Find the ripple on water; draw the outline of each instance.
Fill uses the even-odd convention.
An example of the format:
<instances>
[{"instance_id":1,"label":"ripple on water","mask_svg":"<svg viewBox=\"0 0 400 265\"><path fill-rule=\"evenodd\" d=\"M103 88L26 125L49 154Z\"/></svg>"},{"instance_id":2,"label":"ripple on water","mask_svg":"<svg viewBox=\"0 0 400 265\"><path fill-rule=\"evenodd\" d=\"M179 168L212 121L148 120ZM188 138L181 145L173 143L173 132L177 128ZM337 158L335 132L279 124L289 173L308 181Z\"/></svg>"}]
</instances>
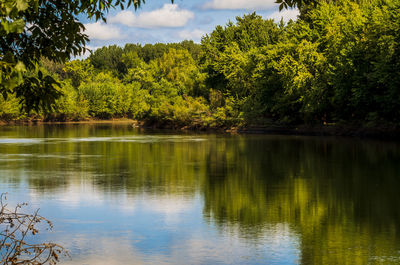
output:
<instances>
[{"instance_id":1,"label":"ripple on water","mask_svg":"<svg viewBox=\"0 0 400 265\"><path fill-rule=\"evenodd\" d=\"M190 137L186 136L144 136L146 137L140 136L125 136L121 137L95 137L77 138L73 138L59 139L60 141L75 142L123 142L144 143L168 142L196 142L205 141L207 138Z\"/></svg>"},{"instance_id":2,"label":"ripple on water","mask_svg":"<svg viewBox=\"0 0 400 265\"><path fill-rule=\"evenodd\" d=\"M132 136L124 136L122 137L92 137L70 138L0 138L0 144L29 145L45 143L50 144L58 143L63 142L121 142L146 143L167 142L197 142L206 141L206 138L193 137L187 136Z\"/></svg>"},{"instance_id":3,"label":"ripple on water","mask_svg":"<svg viewBox=\"0 0 400 265\"><path fill-rule=\"evenodd\" d=\"M28 138L0 138L0 144L37 144L42 142L43 140L44 139Z\"/></svg>"}]
</instances>

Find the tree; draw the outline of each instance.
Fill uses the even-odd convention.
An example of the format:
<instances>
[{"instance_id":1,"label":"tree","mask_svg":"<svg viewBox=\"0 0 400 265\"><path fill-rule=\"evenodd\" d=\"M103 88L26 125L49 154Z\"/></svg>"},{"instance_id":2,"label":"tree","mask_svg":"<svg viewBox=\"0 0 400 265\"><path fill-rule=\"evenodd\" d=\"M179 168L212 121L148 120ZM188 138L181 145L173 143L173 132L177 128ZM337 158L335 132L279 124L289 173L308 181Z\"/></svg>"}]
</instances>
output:
<instances>
[{"instance_id":1,"label":"tree","mask_svg":"<svg viewBox=\"0 0 400 265\"><path fill-rule=\"evenodd\" d=\"M229 91L242 97L248 96L251 91L251 68L253 68L250 58L252 54L257 53L257 50L266 45L273 45L281 41L284 31L272 20L265 20L260 16L254 13L240 17L236 17L236 23L230 22L225 27L219 26L211 33L202 39L202 53L200 57L200 62L202 67L208 75L206 82L209 87L225 92Z\"/></svg>"},{"instance_id":2,"label":"tree","mask_svg":"<svg viewBox=\"0 0 400 265\"><path fill-rule=\"evenodd\" d=\"M20 99L20 103L27 109L46 110L50 109L55 99L61 95L56 88L58 84L51 76L43 74L39 66L39 62L42 57L57 62L63 62L86 51L85 45L89 39L84 32L84 25L78 20L78 16L84 15L90 19L106 21L106 15L109 10L116 7L123 9L132 5L137 9L142 4L143 0L84 0L80 1L70 0L1 0L0 6L0 94L6 99L9 94L14 94Z\"/></svg>"},{"instance_id":3,"label":"tree","mask_svg":"<svg viewBox=\"0 0 400 265\"><path fill-rule=\"evenodd\" d=\"M123 60L123 49L117 45L113 45L108 47L103 47L95 51L89 58L90 61L94 67L94 68L102 70L108 70L116 73L121 76L127 73L127 68Z\"/></svg>"}]
</instances>

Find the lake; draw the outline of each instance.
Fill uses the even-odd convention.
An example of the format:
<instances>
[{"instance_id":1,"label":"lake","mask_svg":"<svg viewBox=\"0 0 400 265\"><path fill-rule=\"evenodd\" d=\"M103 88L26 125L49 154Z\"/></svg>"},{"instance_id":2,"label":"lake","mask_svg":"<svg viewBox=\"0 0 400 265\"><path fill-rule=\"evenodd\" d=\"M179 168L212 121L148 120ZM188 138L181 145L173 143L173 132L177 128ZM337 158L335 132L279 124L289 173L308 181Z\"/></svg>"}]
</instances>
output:
<instances>
[{"instance_id":1,"label":"lake","mask_svg":"<svg viewBox=\"0 0 400 265\"><path fill-rule=\"evenodd\" d=\"M125 124L73 124L68 125L0 126L0 192L8 192L8 203L29 202L29 210L40 208L39 213L54 222L53 232L42 231L37 239L56 242L68 249L72 259L65 258L61 264L395 264L400 262L400 143L352 138L257 135L237 135L144 131Z\"/></svg>"}]
</instances>

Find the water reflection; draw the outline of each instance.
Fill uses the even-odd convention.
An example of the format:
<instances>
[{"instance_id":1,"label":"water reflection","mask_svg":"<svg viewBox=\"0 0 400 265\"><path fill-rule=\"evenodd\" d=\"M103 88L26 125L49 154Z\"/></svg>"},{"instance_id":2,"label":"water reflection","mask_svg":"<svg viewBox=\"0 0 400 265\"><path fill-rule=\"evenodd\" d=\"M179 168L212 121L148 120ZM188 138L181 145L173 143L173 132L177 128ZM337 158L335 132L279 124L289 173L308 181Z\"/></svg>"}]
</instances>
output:
<instances>
[{"instance_id":1,"label":"water reflection","mask_svg":"<svg viewBox=\"0 0 400 265\"><path fill-rule=\"evenodd\" d=\"M0 189L16 194L42 208L42 214L53 218L60 230L56 234L48 236L59 240L72 250L75 259L65 264L111 264L144 263L203 264L212 263L239 264L292 263L313 264L335 264L400 263L400 196L397 190L400 185L400 146L396 143L350 139L266 136L246 136L173 134L140 132L129 126L95 125L64 126L10 127L0 128Z\"/></svg>"}]
</instances>

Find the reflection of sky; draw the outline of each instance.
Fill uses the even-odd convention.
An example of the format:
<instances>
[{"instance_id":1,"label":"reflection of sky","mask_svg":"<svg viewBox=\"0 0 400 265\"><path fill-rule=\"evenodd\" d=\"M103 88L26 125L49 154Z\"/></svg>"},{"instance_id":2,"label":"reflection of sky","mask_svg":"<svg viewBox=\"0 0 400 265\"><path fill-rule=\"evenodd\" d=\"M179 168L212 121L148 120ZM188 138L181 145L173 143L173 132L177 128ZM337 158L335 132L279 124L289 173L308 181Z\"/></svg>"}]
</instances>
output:
<instances>
[{"instance_id":1,"label":"reflection of sky","mask_svg":"<svg viewBox=\"0 0 400 265\"><path fill-rule=\"evenodd\" d=\"M171 194L162 189L149 191L128 191L123 189L105 190L94 184L97 172L91 171L91 165L76 159L84 157L91 163L101 163L105 154L93 153L87 149L78 152L73 148L64 150L63 145L78 145L84 143L112 144L121 143L147 145L153 143L168 144L181 143L196 143L210 140L205 136L190 136L156 135L150 136L133 135L113 137L29 138L0 138L0 192L7 191L10 205L20 202L30 202L28 208L31 212L40 207L40 214L54 222L54 232L41 232L34 240L49 240L65 246L70 252L72 259L64 264L226 264L263 264L268 263L293 264L299 259L298 238L286 225L276 225L264 228L264 234L254 239L243 237L239 230L234 227L222 228L203 218L203 197L190 186L190 192L181 191ZM65 164L70 167L57 166L55 171L47 170L46 165ZM58 185L52 186L45 186L53 182ZM34 166L41 163L40 167Z\"/></svg>"},{"instance_id":2,"label":"reflection of sky","mask_svg":"<svg viewBox=\"0 0 400 265\"><path fill-rule=\"evenodd\" d=\"M81 142L109 142L142 143L172 142L194 142L205 141L206 139L201 137L193 136L169 135L125 135L127 136L113 137L74 137L64 138L60 137L56 138L12 138L0 137L0 145L17 145L21 146L25 145L48 144L53 144ZM0 157L17 156L32 156L32 154L0 154ZM60 157L57 155L51 154L46 157ZM45 157L41 155L38 157L42 158Z\"/></svg>"},{"instance_id":3,"label":"reflection of sky","mask_svg":"<svg viewBox=\"0 0 400 265\"><path fill-rule=\"evenodd\" d=\"M49 240L59 243L69 249L73 259L64 264L220 264L263 264L267 263L292 264L298 260L298 239L286 225L277 225L265 228L264 235L255 240L243 239L238 231L227 233L217 229L212 223L207 223L202 216L203 204L202 197L198 195L150 195L146 193L131 194L121 193L102 193L96 190L93 186L84 184L71 184L62 191L45 195L25 186L14 188L2 183L1 190L9 190L9 200L11 205L17 201L26 201L31 202L30 208L41 208L40 213L53 221L55 225L55 232L41 234ZM25 188L30 191L27 194Z\"/></svg>"},{"instance_id":4,"label":"reflection of sky","mask_svg":"<svg viewBox=\"0 0 400 265\"><path fill-rule=\"evenodd\" d=\"M291 264L298 262L324 264L323 260L365 260L391 264L398 263L398 195L399 149L397 144L330 138L259 136L239 136L196 134L168 135L164 132L150 135L140 134L129 125L115 128L108 126L82 126L76 127L16 127L9 131L0 126L0 192L8 192L11 206L18 202L30 202L29 211L40 208L40 213L54 222L55 233L42 232L34 238L39 242L50 240L61 244L70 250L73 259L64 264ZM255 213L250 212L253 202Z\"/></svg>"}]
</instances>

